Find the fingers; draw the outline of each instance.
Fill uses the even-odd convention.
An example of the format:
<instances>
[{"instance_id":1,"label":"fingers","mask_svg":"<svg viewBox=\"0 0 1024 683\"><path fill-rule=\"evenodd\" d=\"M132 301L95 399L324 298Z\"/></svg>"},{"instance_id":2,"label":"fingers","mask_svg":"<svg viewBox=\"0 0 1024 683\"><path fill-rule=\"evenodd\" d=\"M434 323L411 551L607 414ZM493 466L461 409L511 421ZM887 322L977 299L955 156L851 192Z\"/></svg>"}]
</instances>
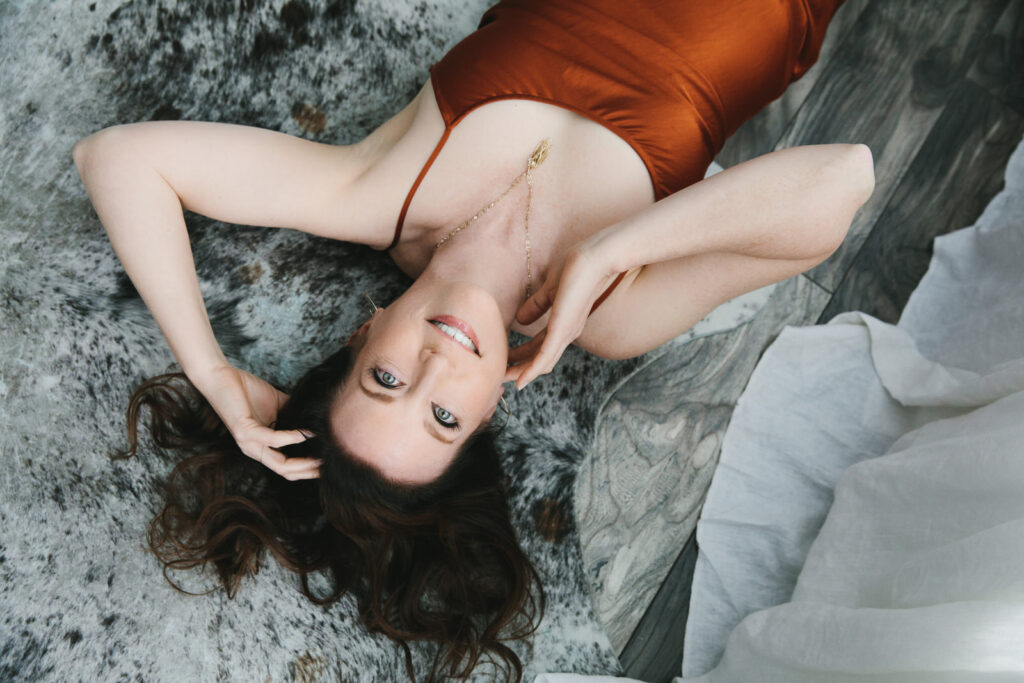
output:
<instances>
[{"instance_id":1,"label":"fingers","mask_svg":"<svg viewBox=\"0 0 1024 683\"><path fill-rule=\"evenodd\" d=\"M264 444L260 452L259 462L287 480L293 480L315 478L319 477L319 468L323 461L312 458L288 458L282 453L271 448Z\"/></svg>"},{"instance_id":2,"label":"fingers","mask_svg":"<svg viewBox=\"0 0 1024 683\"><path fill-rule=\"evenodd\" d=\"M531 339L520 345L509 350L508 357L509 364L521 363L534 356L546 337L547 327Z\"/></svg>"},{"instance_id":3,"label":"fingers","mask_svg":"<svg viewBox=\"0 0 1024 683\"><path fill-rule=\"evenodd\" d=\"M600 261L593 258L593 253L586 248L573 248L566 256L558 271L549 274L540 290L523 304L517 312L516 319L522 324L529 324L540 318L546 311L551 311L544 330L527 343L510 350L508 356L511 367L506 371L506 379L515 378L517 389L523 389L537 377L551 371L568 346L582 334L594 302L611 275L605 274Z\"/></svg>"},{"instance_id":4,"label":"fingers","mask_svg":"<svg viewBox=\"0 0 1024 683\"><path fill-rule=\"evenodd\" d=\"M529 341L508 351L509 363L518 363L507 368L503 381L515 381L517 390L521 390L537 377L550 372L563 353L569 342L564 341L557 341L558 337L566 335L548 335L551 329L550 324Z\"/></svg>"},{"instance_id":5,"label":"fingers","mask_svg":"<svg viewBox=\"0 0 1024 683\"><path fill-rule=\"evenodd\" d=\"M556 354L549 350L542 350L523 370L516 381L517 390L522 390L531 382L538 377L551 371L560 353Z\"/></svg>"},{"instance_id":6,"label":"fingers","mask_svg":"<svg viewBox=\"0 0 1024 683\"><path fill-rule=\"evenodd\" d=\"M319 477L319 468L322 463L321 459L311 458L289 458L275 448L293 444L308 440L301 430L284 430L278 431L265 427L258 427L253 430L260 443L256 459L264 465L279 475L289 480L307 479Z\"/></svg>"},{"instance_id":7,"label":"fingers","mask_svg":"<svg viewBox=\"0 0 1024 683\"><path fill-rule=\"evenodd\" d=\"M258 436L264 439L270 447L277 448L303 442L309 439L301 430L275 430L268 427L260 427Z\"/></svg>"},{"instance_id":8,"label":"fingers","mask_svg":"<svg viewBox=\"0 0 1024 683\"><path fill-rule=\"evenodd\" d=\"M544 284L541 289L528 299L517 311L516 318L519 323L525 325L532 323L542 316L551 306L553 301L553 287L548 284L555 280L549 278Z\"/></svg>"},{"instance_id":9,"label":"fingers","mask_svg":"<svg viewBox=\"0 0 1024 683\"><path fill-rule=\"evenodd\" d=\"M509 382L516 382L526 366L509 366L506 370L502 383Z\"/></svg>"},{"instance_id":10,"label":"fingers","mask_svg":"<svg viewBox=\"0 0 1024 683\"><path fill-rule=\"evenodd\" d=\"M509 351L508 358L509 366L506 370L503 382L513 381L516 382L526 369L531 365L530 361L541 347L547 335L547 328L545 328L534 337L523 344L514 348Z\"/></svg>"},{"instance_id":11,"label":"fingers","mask_svg":"<svg viewBox=\"0 0 1024 683\"><path fill-rule=\"evenodd\" d=\"M502 378L502 384L505 384L507 382L515 382L519 377L522 373L522 369L518 366L510 366L505 369L505 377Z\"/></svg>"},{"instance_id":12,"label":"fingers","mask_svg":"<svg viewBox=\"0 0 1024 683\"><path fill-rule=\"evenodd\" d=\"M522 390L531 382L539 376L550 372L570 342L563 339L564 335L554 334L545 335L539 349L531 360L523 365L523 370L517 380L517 390ZM552 328L545 328L545 333Z\"/></svg>"}]
</instances>

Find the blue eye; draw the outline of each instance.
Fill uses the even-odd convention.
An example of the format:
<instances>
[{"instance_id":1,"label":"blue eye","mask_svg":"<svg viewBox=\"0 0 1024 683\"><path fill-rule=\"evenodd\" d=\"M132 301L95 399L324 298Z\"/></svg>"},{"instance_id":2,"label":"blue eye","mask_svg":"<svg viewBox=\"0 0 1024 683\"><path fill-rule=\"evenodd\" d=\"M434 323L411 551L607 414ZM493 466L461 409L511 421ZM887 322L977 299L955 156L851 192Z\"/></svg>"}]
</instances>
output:
<instances>
[{"instance_id":1,"label":"blue eye","mask_svg":"<svg viewBox=\"0 0 1024 683\"><path fill-rule=\"evenodd\" d=\"M390 372L375 367L371 367L368 372L377 384L389 389L394 389L402 386L402 383ZM459 430L461 427L458 422L450 412L440 407L435 405L433 409L435 420L447 429Z\"/></svg>"},{"instance_id":2,"label":"blue eye","mask_svg":"<svg viewBox=\"0 0 1024 683\"><path fill-rule=\"evenodd\" d=\"M438 406L434 406L434 414L437 421L445 427L451 429L460 429L460 427L450 412Z\"/></svg>"},{"instance_id":3,"label":"blue eye","mask_svg":"<svg viewBox=\"0 0 1024 683\"><path fill-rule=\"evenodd\" d=\"M375 381L382 386L389 388L393 388L397 387L401 384L398 380L392 373L385 371L381 371L377 368L370 368L370 372Z\"/></svg>"}]
</instances>

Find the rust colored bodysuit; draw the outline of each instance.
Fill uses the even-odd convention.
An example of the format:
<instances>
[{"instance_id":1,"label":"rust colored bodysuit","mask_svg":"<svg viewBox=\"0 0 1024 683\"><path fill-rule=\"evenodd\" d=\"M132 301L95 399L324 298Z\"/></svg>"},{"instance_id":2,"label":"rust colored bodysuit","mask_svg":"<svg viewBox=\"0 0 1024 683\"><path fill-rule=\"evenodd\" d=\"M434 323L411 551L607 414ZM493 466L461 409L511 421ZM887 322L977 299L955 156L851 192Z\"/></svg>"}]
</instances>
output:
<instances>
[{"instance_id":1,"label":"rust colored bodysuit","mask_svg":"<svg viewBox=\"0 0 1024 683\"><path fill-rule=\"evenodd\" d=\"M727 137L774 99L816 62L828 23L843 0L502 0L485 11L477 28L430 68L431 84L446 129L406 196L389 249L397 245L411 198L453 129L471 110L491 101L514 98L539 101L566 108L599 123L624 139L639 154L651 177L656 201L701 179ZM621 281L622 272L590 309L595 310Z\"/></svg>"}]
</instances>

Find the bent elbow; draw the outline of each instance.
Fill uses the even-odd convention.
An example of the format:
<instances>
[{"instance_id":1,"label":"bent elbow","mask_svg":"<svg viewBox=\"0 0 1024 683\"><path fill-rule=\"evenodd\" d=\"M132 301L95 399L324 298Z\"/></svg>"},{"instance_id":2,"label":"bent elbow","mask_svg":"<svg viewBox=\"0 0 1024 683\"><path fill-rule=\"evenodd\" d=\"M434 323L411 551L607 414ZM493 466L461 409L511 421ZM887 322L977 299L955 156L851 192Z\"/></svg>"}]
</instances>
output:
<instances>
[{"instance_id":1,"label":"bent elbow","mask_svg":"<svg viewBox=\"0 0 1024 683\"><path fill-rule=\"evenodd\" d=\"M826 224L835 229L825 230L820 233L826 243L816 242L819 248L815 253L823 260L838 250L846 238L858 211L869 199L874 189L874 165L872 152L867 145L858 143L843 144L841 149L837 149L826 186L829 187Z\"/></svg>"},{"instance_id":2,"label":"bent elbow","mask_svg":"<svg viewBox=\"0 0 1024 683\"><path fill-rule=\"evenodd\" d=\"M80 171L83 168L85 155L85 151L87 146L86 142L87 138L81 138L73 144L72 153L73 162Z\"/></svg>"},{"instance_id":3,"label":"bent elbow","mask_svg":"<svg viewBox=\"0 0 1024 683\"><path fill-rule=\"evenodd\" d=\"M73 161L80 174L84 171L89 163L91 158L95 157L95 149L99 137L99 133L94 133L78 140L72 147L72 155Z\"/></svg>"},{"instance_id":4,"label":"bent elbow","mask_svg":"<svg viewBox=\"0 0 1024 683\"><path fill-rule=\"evenodd\" d=\"M875 181L873 154L868 146L862 143L855 143L848 146L848 152L850 171L849 180L855 191L858 207L867 202L873 192Z\"/></svg>"},{"instance_id":5,"label":"bent elbow","mask_svg":"<svg viewBox=\"0 0 1024 683\"><path fill-rule=\"evenodd\" d=\"M76 141L72 149L72 158L80 172L96 158L100 156L99 151L102 147L105 155L107 150L111 145L112 140L121 139L125 124L116 124L95 132Z\"/></svg>"}]
</instances>

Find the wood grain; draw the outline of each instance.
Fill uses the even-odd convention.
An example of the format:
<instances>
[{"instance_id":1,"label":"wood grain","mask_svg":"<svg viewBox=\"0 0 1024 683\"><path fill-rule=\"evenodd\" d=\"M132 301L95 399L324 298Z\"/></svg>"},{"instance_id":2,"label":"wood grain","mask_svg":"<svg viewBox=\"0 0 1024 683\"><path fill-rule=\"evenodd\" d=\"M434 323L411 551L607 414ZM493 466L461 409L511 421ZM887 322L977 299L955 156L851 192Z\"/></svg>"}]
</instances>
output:
<instances>
[{"instance_id":1,"label":"wood grain","mask_svg":"<svg viewBox=\"0 0 1024 683\"><path fill-rule=\"evenodd\" d=\"M1024 0L1011 0L998 21L989 39L983 42L979 53L968 74L969 78L983 87L1018 113L1024 114Z\"/></svg>"},{"instance_id":2,"label":"wood grain","mask_svg":"<svg viewBox=\"0 0 1024 683\"><path fill-rule=\"evenodd\" d=\"M685 630L694 571L698 554L695 529L690 535L671 568L665 580L652 600L650 609L645 613L620 656L624 676L654 683L667 683L680 673Z\"/></svg>"},{"instance_id":3,"label":"wood grain","mask_svg":"<svg viewBox=\"0 0 1024 683\"><path fill-rule=\"evenodd\" d=\"M828 259L808 273L811 279L833 292L888 202L898 184L940 114L957 82L962 79L1005 6L1007 0L949 0L939 3L918 3L907 0L888 0L869 4L857 19L841 50L830 59L804 106L798 112L775 148L834 142L863 142L871 148L875 161L876 188L873 195L856 215L843 245Z\"/></svg>"},{"instance_id":4,"label":"wood grain","mask_svg":"<svg viewBox=\"0 0 1024 683\"><path fill-rule=\"evenodd\" d=\"M908 299L927 269L931 259L934 237L971 225L989 201L1002 188L1005 165L1024 132L1024 118L971 80L963 79L892 195L892 199L855 257L818 322L823 324L842 311L861 310L887 322L896 323Z\"/></svg>"}]
</instances>

